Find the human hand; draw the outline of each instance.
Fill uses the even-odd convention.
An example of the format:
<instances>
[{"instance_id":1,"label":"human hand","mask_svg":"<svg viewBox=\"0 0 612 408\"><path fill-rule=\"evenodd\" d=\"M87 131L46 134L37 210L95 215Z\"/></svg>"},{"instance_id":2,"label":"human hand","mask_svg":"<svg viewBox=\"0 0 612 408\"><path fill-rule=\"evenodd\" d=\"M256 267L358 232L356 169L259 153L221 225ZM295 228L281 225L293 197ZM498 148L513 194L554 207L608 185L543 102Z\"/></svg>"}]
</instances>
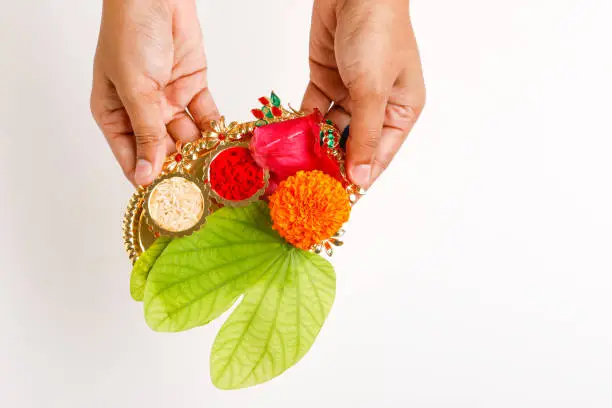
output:
<instances>
[{"instance_id":1,"label":"human hand","mask_svg":"<svg viewBox=\"0 0 612 408\"><path fill-rule=\"evenodd\" d=\"M104 0L103 12L98 47L95 58L91 106L92 113L108 142L126 177L136 185L149 185L160 172L166 154L173 150L177 141L183 143L197 139L209 122L219 116L218 111L207 86L207 66L203 45L203 41L194 0Z\"/></svg>"},{"instance_id":2,"label":"human hand","mask_svg":"<svg viewBox=\"0 0 612 408\"><path fill-rule=\"evenodd\" d=\"M389 164L401 146L422 111L425 100L425 90L419 54L410 19L408 0L315 0L312 19L310 46L310 82L305 93L302 108L307 111L318 108L343 129L350 123L350 135L347 145L347 170L352 181L364 188L368 188Z\"/></svg>"}]
</instances>

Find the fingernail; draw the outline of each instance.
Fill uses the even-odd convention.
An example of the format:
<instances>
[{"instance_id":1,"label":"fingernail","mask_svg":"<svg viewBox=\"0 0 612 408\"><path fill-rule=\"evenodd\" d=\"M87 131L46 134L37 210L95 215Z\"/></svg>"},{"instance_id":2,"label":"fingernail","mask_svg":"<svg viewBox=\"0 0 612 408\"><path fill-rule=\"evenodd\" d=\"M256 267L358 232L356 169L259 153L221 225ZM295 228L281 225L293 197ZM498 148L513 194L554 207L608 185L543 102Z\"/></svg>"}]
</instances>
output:
<instances>
[{"instance_id":1,"label":"fingernail","mask_svg":"<svg viewBox=\"0 0 612 408\"><path fill-rule=\"evenodd\" d=\"M363 165L358 165L353 168L351 172L351 180L356 184L361 187L366 189L369 187L371 178L371 165L367 164L361 164Z\"/></svg>"},{"instance_id":2,"label":"fingernail","mask_svg":"<svg viewBox=\"0 0 612 408\"><path fill-rule=\"evenodd\" d=\"M371 176L371 183L372 183L377 180L380 175L382 174L383 170L384 170L382 166L375 164L372 171Z\"/></svg>"},{"instance_id":3,"label":"fingernail","mask_svg":"<svg viewBox=\"0 0 612 408\"><path fill-rule=\"evenodd\" d=\"M152 180L150 180L151 175L153 170L152 165L149 161L142 159L138 159L135 170L134 181L139 185L145 185L149 184Z\"/></svg>"}]
</instances>

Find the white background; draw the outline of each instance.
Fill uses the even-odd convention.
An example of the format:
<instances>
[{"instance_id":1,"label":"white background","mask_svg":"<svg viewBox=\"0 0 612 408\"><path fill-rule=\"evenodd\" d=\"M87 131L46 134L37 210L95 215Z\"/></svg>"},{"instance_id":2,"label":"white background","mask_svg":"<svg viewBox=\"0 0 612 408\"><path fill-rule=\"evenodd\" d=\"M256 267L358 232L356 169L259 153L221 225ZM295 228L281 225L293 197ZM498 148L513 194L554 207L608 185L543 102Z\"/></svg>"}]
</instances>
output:
<instances>
[{"instance_id":1,"label":"white background","mask_svg":"<svg viewBox=\"0 0 612 408\"><path fill-rule=\"evenodd\" d=\"M471 408L612 407L612 99L611 4L602 0L463 0L413 1L413 19L420 43L428 90L428 104L420 121L392 167L354 211L345 247L333 259L338 275L337 300L322 333L306 358L283 376L261 387L235 392L218 391L211 385L208 372L209 350L220 323L176 335L157 334L146 328L140 305L130 300L128 288L130 265L122 249L120 233L122 210L132 192L90 116L88 103L92 62L102 2L69 0L1 0L0 19L0 406L8 408L327 407L436 407ZM273 87L284 100L298 106L307 78L307 40L311 3L303 0L228 0L199 2L210 65L210 84L222 112L234 119L246 119L257 98ZM272 44L285 52L270 53Z\"/></svg>"}]
</instances>

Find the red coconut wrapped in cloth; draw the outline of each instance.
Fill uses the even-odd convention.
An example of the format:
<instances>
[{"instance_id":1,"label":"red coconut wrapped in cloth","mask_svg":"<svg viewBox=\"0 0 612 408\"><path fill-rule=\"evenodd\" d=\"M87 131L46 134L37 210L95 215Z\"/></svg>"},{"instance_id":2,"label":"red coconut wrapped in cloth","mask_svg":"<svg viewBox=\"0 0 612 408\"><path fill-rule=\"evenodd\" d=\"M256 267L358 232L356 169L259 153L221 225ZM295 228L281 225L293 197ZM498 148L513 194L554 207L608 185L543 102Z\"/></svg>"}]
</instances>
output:
<instances>
[{"instance_id":1,"label":"red coconut wrapped in cloth","mask_svg":"<svg viewBox=\"0 0 612 408\"><path fill-rule=\"evenodd\" d=\"M312 114L299 118L267 125L255 129L251 144L252 155L258 165L269 170L270 180L267 195L275 191L279 183L301 170L306 171L319 170L335 178L344 185L345 180L341 173L338 163L329 156L319 142L320 124L323 118L320 112L317 110Z\"/></svg>"}]
</instances>

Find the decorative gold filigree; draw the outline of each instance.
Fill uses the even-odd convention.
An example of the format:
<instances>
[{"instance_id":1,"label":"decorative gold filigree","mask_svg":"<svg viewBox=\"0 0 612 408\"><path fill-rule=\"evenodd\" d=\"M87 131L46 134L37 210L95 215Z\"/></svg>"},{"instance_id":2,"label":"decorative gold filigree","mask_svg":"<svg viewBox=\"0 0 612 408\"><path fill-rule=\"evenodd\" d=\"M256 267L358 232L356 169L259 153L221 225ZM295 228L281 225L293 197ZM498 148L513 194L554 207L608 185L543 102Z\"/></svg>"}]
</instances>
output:
<instances>
[{"instance_id":1,"label":"decorative gold filigree","mask_svg":"<svg viewBox=\"0 0 612 408\"><path fill-rule=\"evenodd\" d=\"M122 231L124 246L131 262L134 263L140 255L141 251L139 232L139 223L138 221L142 212L142 202L144 198L144 188L139 188L132 196L129 201L123 220Z\"/></svg>"},{"instance_id":2,"label":"decorative gold filigree","mask_svg":"<svg viewBox=\"0 0 612 408\"><path fill-rule=\"evenodd\" d=\"M333 237L325 240L315 245L310 250L318 254L319 254L325 250L326 255L330 257L334 254L334 247L340 247L345 243L340 239L345 233L345 229L340 229Z\"/></svg>"}]
</instances>

